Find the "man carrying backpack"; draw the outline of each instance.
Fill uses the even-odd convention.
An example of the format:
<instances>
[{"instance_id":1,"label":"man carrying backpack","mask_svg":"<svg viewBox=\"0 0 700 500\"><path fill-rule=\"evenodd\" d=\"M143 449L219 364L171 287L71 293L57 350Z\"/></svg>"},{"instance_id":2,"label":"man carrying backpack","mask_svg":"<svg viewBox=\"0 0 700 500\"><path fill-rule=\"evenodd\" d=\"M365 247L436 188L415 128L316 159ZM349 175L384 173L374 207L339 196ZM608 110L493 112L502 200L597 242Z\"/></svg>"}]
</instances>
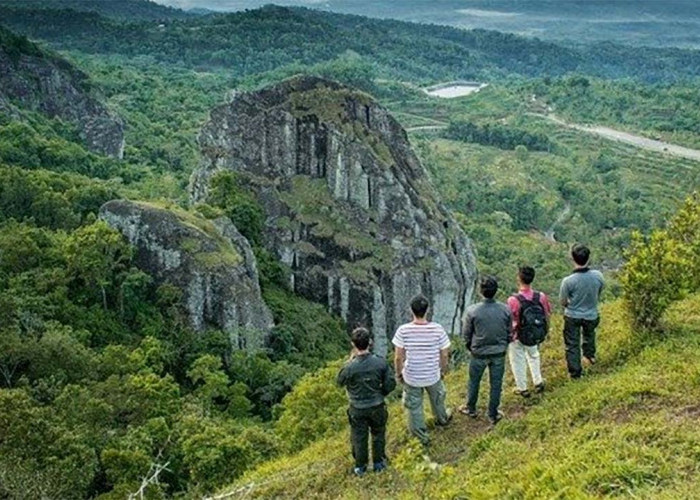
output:
<instances>
[{"instance_id":1,"label":"man carrying backpack","mask_svg":"<svg viewBox=\"0 0 700 500\"><path fill-rule=\"evenodd\" d=\"M508 352L510 363L516 386L515 393L526 398L530 396L527 381L527 365L529 365L531 376L536 392L540 393L544 391L545 385L541 375L539 345L546 337L548 331L551 306L547 297L544 293L536 291L531 286L535 276L535 269L529 266L523 266L519 268L517 281L519 288L518 293L510 296L507 303L512 313L514 341L509 344Z\"/></svg>"}]
</instances>

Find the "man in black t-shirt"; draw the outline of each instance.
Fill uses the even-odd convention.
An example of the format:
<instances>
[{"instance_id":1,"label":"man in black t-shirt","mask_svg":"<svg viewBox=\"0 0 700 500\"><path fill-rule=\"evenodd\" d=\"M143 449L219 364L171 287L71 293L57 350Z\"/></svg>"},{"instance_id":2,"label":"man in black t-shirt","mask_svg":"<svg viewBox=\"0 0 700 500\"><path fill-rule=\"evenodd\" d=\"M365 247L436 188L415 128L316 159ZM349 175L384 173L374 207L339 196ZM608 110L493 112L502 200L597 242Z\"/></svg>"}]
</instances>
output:
<instances>
[{"instance_id":1,"label":"man in black t-shirt","mask_svg":"<svg viewBox=\"0 0 700 500\"><path fill-rule=\"evenodd\" d=\"M383 399L395 388L396 384L393 374L386 360L370 353L371 335L366 328L357 328L352 333L351 338L353 346L350 359L338 374L337 383L347 389L350 404L347 412L351 429L352 454L355 459L354 475L361 476L367 471L368 455L368 439L370 431L372 436L372 448L373 470L378 473L386 468L385 452L386 436L386 425L388 413Z\"/></svg>"}]
</instances>

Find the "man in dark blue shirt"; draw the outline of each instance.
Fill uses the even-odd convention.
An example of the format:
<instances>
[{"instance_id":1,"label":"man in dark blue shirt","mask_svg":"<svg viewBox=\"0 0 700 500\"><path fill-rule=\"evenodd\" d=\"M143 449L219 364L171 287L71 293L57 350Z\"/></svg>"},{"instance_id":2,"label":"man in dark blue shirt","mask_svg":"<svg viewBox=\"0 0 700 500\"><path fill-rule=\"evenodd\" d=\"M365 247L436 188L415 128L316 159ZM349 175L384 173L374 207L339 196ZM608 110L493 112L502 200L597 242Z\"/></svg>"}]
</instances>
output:
<instances>
[{"instance_id":1,"label":"man in dark blue shirt","mask_svg":"<svg viewBox=\"0 0 700 500\"><path fill-rule=\"evenodd\" d=\"M351 339L353 347L349 360L339 373L337 380L339 385L346 387L350 404L347 412L351 429L352 454L355 459L354 474L361 477L367 470L368 456L368 434L372 433L372 454L374 471L379 472L386 468L385 451L386 438L385 438L388 413L383 399L396 387L394 376L385 359L370 353L371 335L366 328L357 328L352 332Z\"/></svg>"}]
</instances>

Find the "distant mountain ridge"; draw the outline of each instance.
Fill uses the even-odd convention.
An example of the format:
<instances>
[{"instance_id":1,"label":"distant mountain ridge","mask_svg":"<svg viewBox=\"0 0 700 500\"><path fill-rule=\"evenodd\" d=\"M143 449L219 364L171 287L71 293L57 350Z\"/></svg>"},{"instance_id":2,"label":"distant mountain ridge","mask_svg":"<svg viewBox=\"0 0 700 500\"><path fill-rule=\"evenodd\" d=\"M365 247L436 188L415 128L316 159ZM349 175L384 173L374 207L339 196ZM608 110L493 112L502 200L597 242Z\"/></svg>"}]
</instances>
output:
<instances>
[{"instance_id":1,"label":"distant mountain ridge","mask_svg":"<svg viewBox=\"0 0 700 500\"><path fill-rule=\"evenodd\" d=\"M57 10L68 9L80 12L93 12L110 18L133 21L153 21L173 19L184 19L194 15L179 9L163 5L150 0L0 0L0 6L22 9L45 10Z\"/></svg>"},{"instance_id":2,"label":"distant mountain ridge","mask_svg":"<svg viewBox=\"0 0 700 500\"><path fill-rule=\"evenodd\" d=\"M197 69L225 68L243 76L275 70L286 66L307 65L333 60L349 52L357 54L373 68L375 76L424 82L464 78L497 78L512 74L527 76L557 76L574 72L607 78L634 78L651 82L668 82L700 76L700 51L630 47L608 43L577 47L568 47L549 42L494 31L457 29L443 26L374 19L305 9L270 6L245 12L204 16L193 16L161 26L119 22L94 13L9 7L0 3L0 19L13 29L31 37L48 41L56 48L103 54L120 54L130 57L145 55L165 63L181 63Z\"/></svg>"},{"instance_id":3,"label":"distant mountain ridge","mask_svg":"<svg viewBox=\"0 0 700 500\"><path fill-rule=\"evenodd\" d=\"M560 43L584 43L611 41L637 46L668 47L700 47L700 11L695 0L472 0L326 0L320 3L307 0L277 0L273 3L289 6L306 6L337 13L361 15L376 18L436 24L466 29L487 29L539 38ZM165 4L174 4L184 7L195 4L221 11L238 11L258 8L271 2L267 0L158 0Z\"/></svg>"}]
</instances>

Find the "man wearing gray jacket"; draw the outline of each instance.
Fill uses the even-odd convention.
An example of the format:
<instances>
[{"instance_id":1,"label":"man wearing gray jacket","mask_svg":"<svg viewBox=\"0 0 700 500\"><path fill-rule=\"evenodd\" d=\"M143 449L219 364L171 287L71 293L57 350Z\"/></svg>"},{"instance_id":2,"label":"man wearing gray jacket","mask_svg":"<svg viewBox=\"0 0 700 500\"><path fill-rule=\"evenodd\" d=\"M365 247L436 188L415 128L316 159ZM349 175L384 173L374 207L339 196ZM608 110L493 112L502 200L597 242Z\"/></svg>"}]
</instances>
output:
<instances>
[{"instance_id":1,"label":"man wearing gray jacket","mask_svg":"<svg viewBox=\"0 0 700 500\"><path fill-rule=\"evenodd\" d=\"M487 276L481 279L480 287L484 300L480 303L470 306L467 310L463 330L467 348L471 354L469 366L469 375L467 404L459 408L460 412L473 418L477 417L476 409L480 383L487 366L489 371L490 395L488 409L488 416L493 426L502 419L503 415L499 410L505 366L505 357L508 345L512 340L512 317L510 309L506 304L494 300L498 287L497 280L491 276Z\"/></svg>"}]
</instances>

